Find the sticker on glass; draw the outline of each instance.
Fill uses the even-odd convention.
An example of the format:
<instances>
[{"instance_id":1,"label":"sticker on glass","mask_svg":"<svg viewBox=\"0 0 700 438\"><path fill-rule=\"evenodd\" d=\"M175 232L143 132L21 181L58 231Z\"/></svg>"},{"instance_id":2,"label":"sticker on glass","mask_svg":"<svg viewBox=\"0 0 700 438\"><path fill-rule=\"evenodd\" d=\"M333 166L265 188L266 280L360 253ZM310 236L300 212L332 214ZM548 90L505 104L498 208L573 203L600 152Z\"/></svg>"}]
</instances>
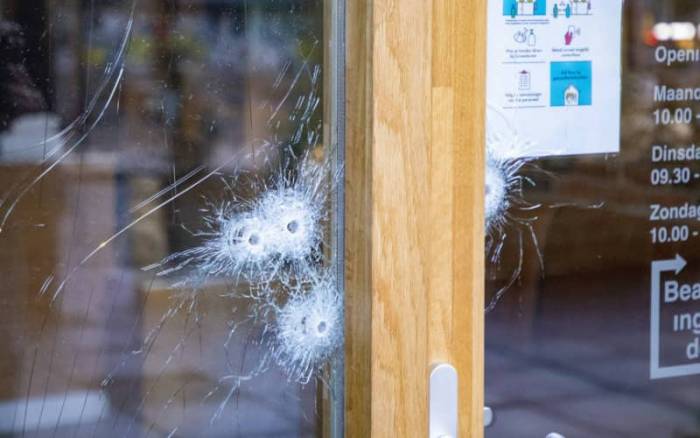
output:
<instances>
[{"instance_id":1,"label":"sticker on glass","mask_svg":"<svg viewBox=\"0 0 700 438\"><path fill-rule=\"evenodd\" d=\"M487 90L488 101L532 147L528 150L516 149L508 152L509 157L618 153L620 146L621 39L622 1L564 0L493 0L489 3L488 20L488 67Z\"/></svg>"}]
</instances>

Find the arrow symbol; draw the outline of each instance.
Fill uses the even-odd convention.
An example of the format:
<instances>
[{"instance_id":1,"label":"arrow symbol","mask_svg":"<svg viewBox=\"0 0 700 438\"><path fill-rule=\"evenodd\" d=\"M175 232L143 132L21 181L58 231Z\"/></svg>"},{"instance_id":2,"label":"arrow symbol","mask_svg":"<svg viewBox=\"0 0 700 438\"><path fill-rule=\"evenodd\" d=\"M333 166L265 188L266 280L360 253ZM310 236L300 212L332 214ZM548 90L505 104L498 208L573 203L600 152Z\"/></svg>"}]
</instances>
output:
<instances>
[{"instance_id":1,"label":"arrow symbol","mask_svg":"<svg viewBox=\"0 0 700 438\"><path fill-rule=\"evenodd\" d=\"M658 289L659 285L660 273L666 271L674 271L677 276L687 265L687 261L681 256L678 253L674 259L658 261L652 261L652 288L656 287ZM654 282L654 278L656 278L657 282Z\"/></svg>"},{"instance_id":2,"label":"arrow symbol","mask_svg":"<svg viewBox=\"0 0 700 438\"><path fill-rule=\"evenodd\" d=\"M677 276L687 265L687 261L677 253L676 258L658 261L653 261L651 267L651 289L650 348L651 379L656 379L676 376L673 371L669 372L660 368L660 320L661 298L661 272L673 271Z\"/></svg>"}]
</instances>

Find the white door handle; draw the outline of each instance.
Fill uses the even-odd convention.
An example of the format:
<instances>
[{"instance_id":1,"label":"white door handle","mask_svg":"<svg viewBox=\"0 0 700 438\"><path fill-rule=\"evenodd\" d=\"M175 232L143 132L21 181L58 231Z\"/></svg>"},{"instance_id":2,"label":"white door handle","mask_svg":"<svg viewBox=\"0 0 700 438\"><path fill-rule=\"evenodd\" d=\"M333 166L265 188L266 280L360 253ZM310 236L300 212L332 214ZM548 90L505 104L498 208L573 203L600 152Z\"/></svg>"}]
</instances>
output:
<instances>
[{"instance_id":1,"label":"white door handle","mask_svg":"<svg viewBox=\"0 0 700 438\"><path fill-rule=\"evenodd\" d=\"M430 374L429 389L429 438L457 438L458 418L458 378L456 369L452 365L446 364L436 364L432 369Z\"/></svg>"}]
</instances>

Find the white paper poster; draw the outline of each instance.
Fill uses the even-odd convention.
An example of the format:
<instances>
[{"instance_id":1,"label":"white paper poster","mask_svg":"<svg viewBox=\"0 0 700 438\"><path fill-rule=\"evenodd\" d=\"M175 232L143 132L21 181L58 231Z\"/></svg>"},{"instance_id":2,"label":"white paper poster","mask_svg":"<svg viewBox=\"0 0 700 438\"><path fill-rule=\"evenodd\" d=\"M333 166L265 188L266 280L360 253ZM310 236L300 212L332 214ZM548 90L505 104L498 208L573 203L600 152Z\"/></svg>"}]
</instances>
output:
<instances>
[{"instance_id":1,"label":"white paper poster","mask_svg":"<svg viewBox=\"0 0 700 438\"><path fill-rule=\"evenodd\" d=\"M562 155L612 153L620 151L621 45L622 0L490 0L488 15L488 72L487 85L489 130L509 129L516 134L518 139L529 144L527 148L515 147L508 155Z\"/></svg>"}]
</instances>

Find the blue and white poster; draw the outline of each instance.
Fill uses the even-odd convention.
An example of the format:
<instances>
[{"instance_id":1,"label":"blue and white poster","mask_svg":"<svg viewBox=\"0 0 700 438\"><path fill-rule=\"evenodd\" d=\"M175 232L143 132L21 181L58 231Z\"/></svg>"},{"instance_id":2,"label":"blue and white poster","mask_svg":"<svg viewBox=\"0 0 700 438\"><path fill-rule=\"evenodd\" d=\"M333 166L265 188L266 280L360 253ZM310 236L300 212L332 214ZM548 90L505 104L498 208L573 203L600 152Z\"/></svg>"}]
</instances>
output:
<instances>
[{"instance_id":1,"label":"blue and white poster","mask_svg":"<svg viewBox=\"0 0 700 438\"><path fill-rule=\"evenodd\" d=\"M611 153L620 152L621 44L622 0L490 0L488 15L488 61L487 92L489 108L489 130L499 130L506 124L528 148L514 148L510 156L537 156Z\"/></svg>"}]
</instances>

